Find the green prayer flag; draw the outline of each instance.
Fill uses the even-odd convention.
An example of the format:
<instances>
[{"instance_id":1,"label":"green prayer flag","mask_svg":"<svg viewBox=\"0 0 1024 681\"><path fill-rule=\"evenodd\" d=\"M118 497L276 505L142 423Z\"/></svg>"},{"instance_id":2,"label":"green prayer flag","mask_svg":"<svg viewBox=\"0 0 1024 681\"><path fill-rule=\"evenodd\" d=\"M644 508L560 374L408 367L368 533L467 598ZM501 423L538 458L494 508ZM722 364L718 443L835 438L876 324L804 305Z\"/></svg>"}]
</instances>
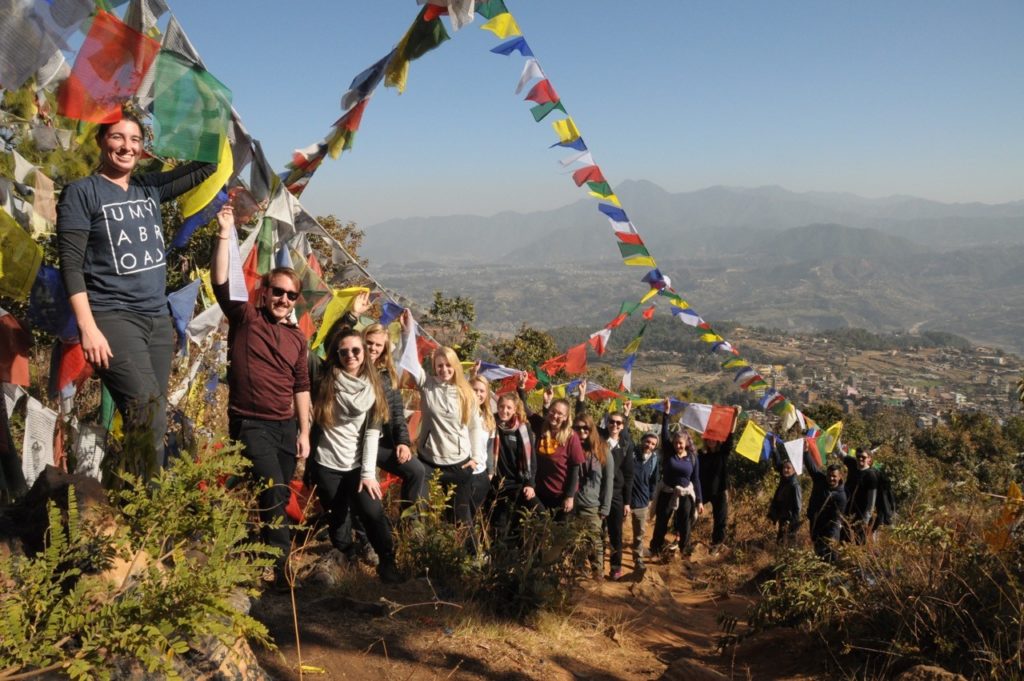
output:
<instances>
[{"instance_id":1,"label":"green prayer flag","mask_svg":"<svg viewBox=\"0 0 1024 681\"><path fill-rule=\"evenodd\" d=\"M649 252L645 246L637 244L629 244L620 242L617 244L623 258L626 258L640 255L645 256L650 256Z\"/></svg>"},{"instance_id":2,"label":"green prayer flag","mask_svg":"<svg viewBox=\"0 0 1024 681\"><path fill-rule=\"evenodd\" d=\"M153 67L155 71L153 112L154 120L154 152L161 156L207 162L217 162L222 139L230 123L232 92L202 67L169 50L161 50Z\"/></svg>"},{"instance_id":3,"label":"green prayer flag","mask_svg":"<svg viewBox=\"0 0 1024 681\"><path fill-rule=\"evenodd\" d=\"M424 21L423 17L428 7L424 6L408 33L404 42L403 56L405 60L412 61L419 58L449 39L449 36L439 16L431 21Z\"/></svg>"},{"instance_id":4,"label":"green prayer flag","mask_svg":"<svg viewBox=\"0 0 1024 681\"><path fill-rule=\"evenodd\" d=\"M106 387L101 384L101 423L103 427L109 431L112 427L114 416L116 409L112 396Z\"/></svg>"},{"instance_id":5,"label":"green prayer flag","mask_svg":"<svg viewBox=\"0 0 1024 681\"><path fill-rule=\"evenodd\" d=\"M567 113L560 101L550 102L534 106L530 110L536 122L539 122L554 110L559 110L565 113Z\"/></svg>"},{"instance_id":6,"label":"green prayer flag","mask_svg":"<svg viewBox=\"0 0 1024 681\"><path fill-rule=\"evenodd\" d=\"M508 12L507 8L502 0L486 0L477 3L476 10L480 15L489 20L500 14Z\"/></svg>"},{"instance_id":7,"label":"green prayer flag","mask_svg":"<svg viewBox=\"0 0 1024 681\"><path fill-rule=\"evenodd\" d=\"M611 188L609 182L587 182L588 187L594 192L603 196L610 196L614 193Z\"/></svg>"},{"instance_id":8,"label":"green prayer flag","mask_svg":"<svg viewBox=\"0 0 1024 681\"><path fill-rule=\"evenodd\" d=\"M623 302L620 307L620 311L619 314L631 315L641 304L640 302Z\"/></svg>"},{"instance_id":9,"label":"green prayer flag","mask_svg":"<svg viewBox=\"0 0 1024 681\"><path fill-rule=\"evenodd\" d=\"M274 219L265 217L262 222L256 243L252 246L257 250L257 266L259 274L264 274L270 271L273 267L274 225Z\"/></svg>"}]
</instances>

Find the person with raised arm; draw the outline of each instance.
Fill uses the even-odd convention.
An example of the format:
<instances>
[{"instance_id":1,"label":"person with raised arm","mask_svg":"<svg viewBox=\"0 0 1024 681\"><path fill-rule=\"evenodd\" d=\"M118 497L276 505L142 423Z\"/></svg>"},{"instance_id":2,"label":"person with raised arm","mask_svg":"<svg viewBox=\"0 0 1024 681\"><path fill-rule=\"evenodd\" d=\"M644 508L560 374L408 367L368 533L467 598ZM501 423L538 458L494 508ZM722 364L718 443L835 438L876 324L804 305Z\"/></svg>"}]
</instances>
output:
<instances>
[{"instance_id":1,"label":"person with raised arm","mask_svg":"<svg viewBox=\"0 0 1024 681\"><path fill-rule=\"evenodd\" d=\"M99 148L99 166L94 174L66 185L57 206L57 243L61 272L71 308L77 322L83 354L109 392L124 420L126 438L143 460L142 476L147 478L166 464L164 440L167 429L166 397L175 340L166 291L166 246L160 206L198 185L213 173L217 164L191 162L164 172L133 174L144 153L145 132L140 119L125 111L117 122L100 124L95 137Z\"/></svg>"},{"instance_id":2,"label":"person with raised arm","mask_svg":"<svg viewBox=\"0 0 1024 681\"><path fill-rule=\"evenodd\" d=\"M537 464L533 433L529 426L523 402L518 394L509 393L500 396L497 401L495 449L495 475L492 482L495 500L492 516L492 528L496 537L514 534L518 525L518 508L533 510L539 503L535 493ZM519 383L520 388L525 390L526 372L522 373Z\"/></svg>"},{"instance_id":3,"label":"person with raised arm","mask_svg":"<svg viewBox=\"0 0 1024 681\"><path fill-rule=\"evenodd\" d=\"M650 549L653 554L661 553L665 547L664 540L671 520L678 537L678 544L684 556L692 553L691 536L692 526L695 516L702 514L702 496L700 484L699 463L696 451L688 431L683 426L674 435L669 432L669 417L671 410L671 399L665 398L662 420L662 446L660 479L655 497L655 524Z\"/></svg>"},{"instance_id":4,"label":"person with raised arm","mask_svg":"<svg viewBox=\"0 0 1024 681\"><path fill-rule=\"evenodd\" d=\"M236 237L232 206L228 203L217 214L219 228L211 259L212 281L215 296L228 321L229 436L243 445L242 454L252 463L251 476L265 489L258 495L264 542L281 550L273 578L281 587L291 542L285 509L290 498L290 484L299 460L307 459L310 449L310 390L306 337L292 320L293 307L301 294L301 281L293 269L277 267L263 276L255 303L231 300L229 282L229 242Z\"/></svg>"}]
</instances>

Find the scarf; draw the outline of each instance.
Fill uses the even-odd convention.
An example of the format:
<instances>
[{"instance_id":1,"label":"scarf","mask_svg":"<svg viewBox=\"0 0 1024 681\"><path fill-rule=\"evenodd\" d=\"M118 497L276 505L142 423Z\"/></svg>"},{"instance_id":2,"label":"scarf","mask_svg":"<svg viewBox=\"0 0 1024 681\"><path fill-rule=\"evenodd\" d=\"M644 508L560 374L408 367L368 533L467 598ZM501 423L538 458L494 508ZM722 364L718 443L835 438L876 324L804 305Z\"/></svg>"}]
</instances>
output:
<instances>
[{"instance_id":1,"label":"scarf","mask_svg":"<svg viewBox=\"0 0 1024 681\"><path fill-rule=\"evenodd\" d=\"M517 454L516 458L519 472L523 479L528 479L531 473L530 464L532 457L532 449L527 425L519 420L519 416L514 414L507 427L496 419L496 436L493 443L493 450L494 460L497 461L500 454L502 436L512 433L516 433Z\"/></svg>"},{"instance_id":2,"label":"scarf","mask_svg":"<svg viewBox=\"0 0 1024 681\"><path fill-rule=\"evenodd\" d=\"M339 410L337 415L347 418L352 418L367 412L375 405L375 392L370 382L362 378L350 375L344 372L339 372L335 379L334 385L335 389L335 399Z\"/></svg>"}]
</instances>

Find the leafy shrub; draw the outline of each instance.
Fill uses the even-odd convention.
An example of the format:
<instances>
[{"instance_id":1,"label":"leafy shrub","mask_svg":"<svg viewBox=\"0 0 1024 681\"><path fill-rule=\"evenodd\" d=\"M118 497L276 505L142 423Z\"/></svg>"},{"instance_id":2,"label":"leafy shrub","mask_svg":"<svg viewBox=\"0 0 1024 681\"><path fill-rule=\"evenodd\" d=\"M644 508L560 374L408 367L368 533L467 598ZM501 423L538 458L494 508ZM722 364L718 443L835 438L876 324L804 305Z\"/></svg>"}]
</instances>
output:
<instances>
[{"instance_id":1,"label":"leafy shrub","mask_svg":"<svg viewBox=\"0 0 1024 681\"><path fill-rule=\"evenodd\" d=\"M229 643L241 635L267 643L264 625L233 607L230 598L240 589L252 593L262 569L272 563L266 546L248 542L251 495L215 484L217 480L242 470L246 462L234 453L227 453L198 462L182 457L146 485L132 478L116 498L121 508L106 508L109 518L91 518L88 526L81 520L71 487L66 521L53 503L49 508L49 540L46 549L33 557L9 556L0 560L0 667L7 673L28 670L60 670L73 678L110 678L114 661L128 659L141 663L148 670L177 678L176 663L199 639L211 635Z\"/></svg>"}]
</instances>

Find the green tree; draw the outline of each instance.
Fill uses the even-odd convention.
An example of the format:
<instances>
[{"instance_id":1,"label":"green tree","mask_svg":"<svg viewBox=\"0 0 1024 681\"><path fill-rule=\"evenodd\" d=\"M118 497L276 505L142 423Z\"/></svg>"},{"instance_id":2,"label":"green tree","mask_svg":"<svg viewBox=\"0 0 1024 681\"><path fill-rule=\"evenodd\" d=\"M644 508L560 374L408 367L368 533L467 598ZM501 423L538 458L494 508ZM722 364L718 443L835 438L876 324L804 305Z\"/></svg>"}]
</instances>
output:
<instances>
[{"instance_id":1,"label":"green tree","mask_svg":"<svg viewBox=\"0 0 1024 681\"><path fill-rule=\"evenodd\" d=\"M496 341L491 348L499 363L509 366L529 371L534 363L539 363L559 354L553 337L545 331L538 330L523 323L515 335L510 339Z\"/></svg>"},{"instance_id":2,"label":"green tree","mask_svg":"<svg viewBox=\"0 0 1024 681\"><path fill-rule=\"evenodd\" d=\"M421 322L425 329L441 344L453 348L461 360L465 361L472 358L480 341L481 333L473 327L476 318L474 302L470 298L461 296L445 297L442 291L435 291L433 303Z\"/></svg>"}]
</instances>

